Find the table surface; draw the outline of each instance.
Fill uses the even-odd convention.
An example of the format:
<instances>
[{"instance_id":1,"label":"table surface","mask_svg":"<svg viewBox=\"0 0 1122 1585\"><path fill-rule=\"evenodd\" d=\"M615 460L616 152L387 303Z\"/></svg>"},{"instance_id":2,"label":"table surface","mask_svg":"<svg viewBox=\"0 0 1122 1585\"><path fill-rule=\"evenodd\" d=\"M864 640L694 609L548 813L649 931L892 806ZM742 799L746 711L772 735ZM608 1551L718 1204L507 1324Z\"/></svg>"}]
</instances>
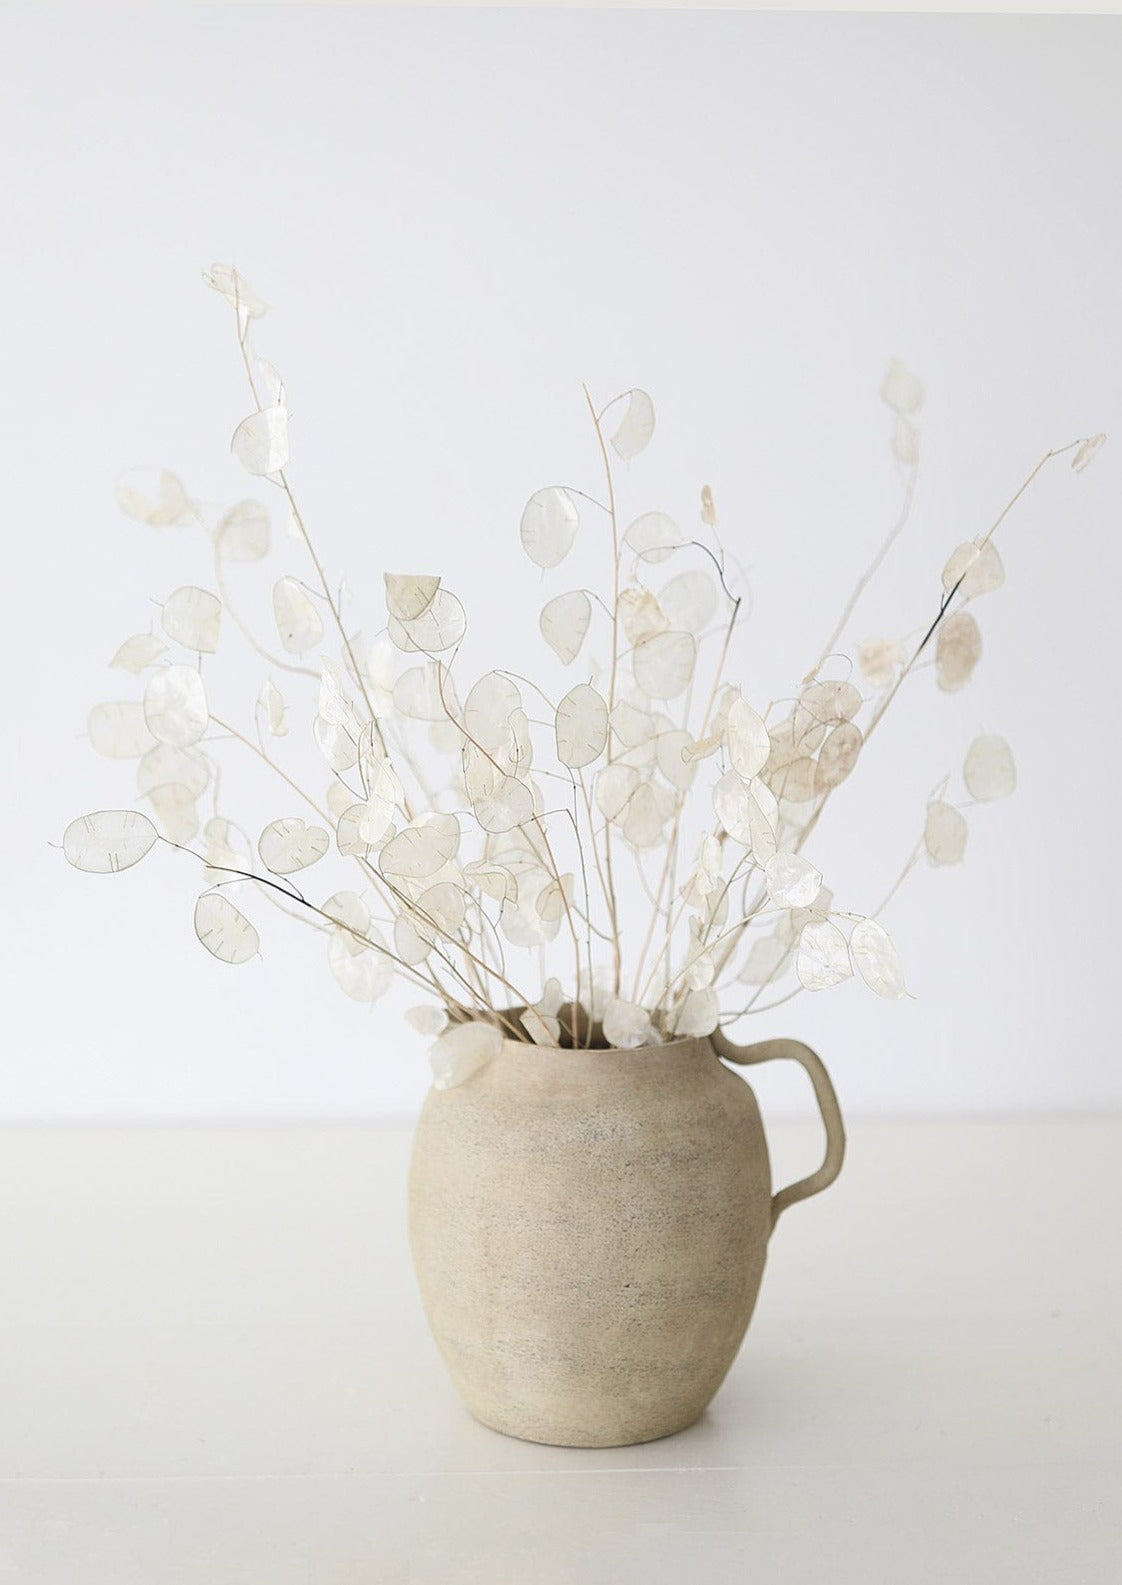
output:
<instances>
[{"instance_id":1,"label":"table surface","mask_svg":"<svg viewBox=\"0 0 1122 1585\"><path fill-rule=\"evenodd\" d=\"M827 1195L790 1210L777 1231L756 1315L730 1377L697 1427L661 1442L615 1450L558 1450L506 1439L471 1420L445 1378L413 1288L403 1223L409 1125L9 1127L0 1131L0 1581L35 1585L678 1585L700 1569L714 1585L751 1580L766 1585L1116 1584L1122 1577L1122 1277L1116 1228L1122 1183L1122 1118L857 1123L844 1175ZM772 1129L777 1180L806 1171L819 1148L815 1129L795 1123Z\"/></svg>"}]
</instances>

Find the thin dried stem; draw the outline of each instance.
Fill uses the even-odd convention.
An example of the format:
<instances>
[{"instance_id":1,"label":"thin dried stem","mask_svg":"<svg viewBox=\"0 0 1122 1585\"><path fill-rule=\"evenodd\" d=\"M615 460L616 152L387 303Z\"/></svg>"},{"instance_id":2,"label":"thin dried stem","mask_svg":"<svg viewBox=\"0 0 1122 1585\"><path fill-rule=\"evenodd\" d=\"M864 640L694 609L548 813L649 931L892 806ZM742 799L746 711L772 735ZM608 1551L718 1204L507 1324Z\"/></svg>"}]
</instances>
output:
<instances>
[{"instance_id":1,"label":"thin dried stem","mask_svg":"<svg viewBox=\"0 0 1122 1585\"><path fill-rule=\"evenodd\" d=\"M582 387L595 430L605 475L608 497L612 553L612 586L611 641L608 702L609 720L615 705L619 650L620 553L618 523L613 473L601 422L587 385ZM619 913L612 862L611 823L607 822L604 833L605 851L604 869L611 936L613 941L613 991L619 997L622 965L619 931ZM614 736L609 732L606 763L613 764Z\"/></svg>"},{"instance_id":2,"label":"thin dried stem","mask_svg":"<svg viewBox=\"0 0 1122 1585\"><path fill-rule=\"evenodd\" d=\"M288 774L260 745L255 743L226 721L212 714L210 718L211 723L231 738L239 742L264 763L333 830L336 824L329 813L309 794L296 783Z\"/></svg>"},{"instance_id":3,"label":"thin dried stem","mask_svg":"<svg viewBox=\"0 0 1122 1585\"><path fill-rule=\"evenodd\" d=\"M532 817L532 824L538 832L544 848L549 870L559 890L572 937L575 961L575 982L573 1003L575 1019L575 1008L580 999L581 983L581 943L577 932L569 899L541 817L536 814ZM447 720L457 727L467 742L489 761L499 775L505 777L507 773L499 762L468 730L460 719L454 715L448 706L444 691L444 669L438 666L437 673L438 696Z\"/></svg>"},{"instance_id":4,"label":"thin dried stem","mask_svg":"<svg viewBox=\"0 0 1122 1585\"><path fill-rule=\"evenodd\" d=\"M669 892L665 913L665 934L664 945L646 981L642 982L642 973L659 918L663 916L662 898L672 875L677 853L681 820L688 794L685 790L677 794L671 834L662 871L656 891L656 904L637 962L632 1000L639 1003L648 994L661 959L669 956L674 931L680 921L684 904L674 913L672 899L674 891ZM741 598L730 596L732 608L713 676L704 714L698 734L698 740L703 740L709 731L713 712L723 679L734 631L741 607Z\"/></svg>"},{"instance_id":5,"label":"thin dried stem","mask_svg":"<svg viewBox=\"0 0 1122 1585\"><path fill-rule=\"evenodd\" d=\"M265 649L238 611L231 598L223 570L220 553L216 547L213 559L215 580L225 609L246 641L257 655L272 667L294 674L308 677L318 682L319 674L310 668L282 659Z\"/></svg>"},{"instance_id":6,"label":"thin dried stem","mask_svg":"<svg viewBox=\"0 0 1122 1585\"><path fill-rule=\"evenodd\" d=\"M965 572L942 597L937 611L909 659L881 700L864 734L863 752L871 735L882 720L946 616L965 577ZM1083 444L1083 440L1076 440L1064 446L1048 450L1030 471L985 533L974 541L980 549L990 542L997 530L1037 477L1049 462ZM831 789L819 801L813 813L797 839L793 852L800 852L815 829L835 789ZM738 944L737 940L729 943L717 968L719 978Z\"/></svg>"},{"instance_id":7,"label":"thin dried stem","mask_svg":"<svg viewBox=\"0 0 1122 1585\"><path fill-rule=\"evenodd\" d=\"M900 512L895 523L868 567L855 586L832 632L826 642L816 664L803 680L805 685L813 682L828 658L832 655L859 601L884 562L909 520L915 496L918 477L918 464L914 463L909 467L907 482Z\"/></svg>"},{"instance_id":8,"label":"thin dried stem","mask_svg":"<svg viewBox=\"0 0 1122 1585\"><path fill-rule=\"evenodd\" d=\"M300 798L308 805L330 830L336 830L336 823L328 812L309 794L260 746L222 719L212 715L210 721L229 736L240 743L264 763ZM363 860L359 859L360 866L366 875L375 885L383 902L388 901L383 880L380 874Z\"/></svg>"},{"instance_id":9,"label":"thin dried stem","mask_svg":"<svg viewBox=\"0 0 1122 1585\"><path fill-rule=\"evenodd\" d=\"M355 656L351 639L343 623L339 607L333 594L324 569L298 507L285 470L281 469L274 476L287 501L292 518L314 567L323 596L327 604L349 662L350 668L361 693L379 745L384 756L389 760L389 754L380 723L368 691L363 673ZM248 338L249 319L239 311L237 315L239 346L251 392L259 410L262 406L254 377L249 355ZM405 811L407 818L414 818L406 802Z\"/></svg>"},{"instance_id":10,"label":"thin dried stem","mask_svg":"<svg viewBox=\"0 0 1122 1585\"><path fill-rule=\"evenodd\" d=\"M757 1015L766 1013L786 1004L804 992L805 987L799 984L783 995L762 1007L754 1007L756 997L743 1009L727 1014L722 1015L720 1022L722 1027L733 1023L754 1011Z\"/></svg>"},{"instance_id":11,"label":"thin dried stem","mask_svg":"<svg viewBox=\"0 0 1122 1585\"><path fill-rule=\"evenodd\" d=\"M280 880L236 867L214 863L188 845L177 843L166 837L159 838L165 845L194 857L208 869L227 874L234 880L272 889L288 900L320 918L332 930L338 929L351 936L366 948L392 960L395 970L425 990L434 988L422 979L392 951L360 931L339 922L317 905L311 903L295 886L285 886ZM215 883L213 890L224 883Z\"/></svg>"}]
</instances>

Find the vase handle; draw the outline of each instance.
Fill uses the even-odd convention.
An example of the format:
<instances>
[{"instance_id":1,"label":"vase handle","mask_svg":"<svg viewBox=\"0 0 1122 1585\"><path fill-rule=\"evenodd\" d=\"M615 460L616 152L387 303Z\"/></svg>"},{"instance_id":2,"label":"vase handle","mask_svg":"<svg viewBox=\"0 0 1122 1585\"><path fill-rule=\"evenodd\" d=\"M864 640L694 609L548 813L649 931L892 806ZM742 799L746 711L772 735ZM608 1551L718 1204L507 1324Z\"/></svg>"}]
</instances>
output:
<instances>
[{"instance_id":1,"label":"vase handle","mask_svg":"<svg viewBox=\"0 0 1122 1585\"><path fill-rule=\"evenodd\" d=\"M773 1229L780 1215L789 1205L823 1191L837 1178L844 1160L846 1138L841 1112L832 1083L823 1064L814 1051L802 1042L783 1038L769 1040L742 1047L734 1044L718 1029L709 1038L718 1057L737 1064L748 1065L786 1058L799 1062L807 1072L813 1086L826 1134L826 1152L822 1165L812 1174L782 1189L773 1195L771 1203L771 1225Z\"/></svg>"}]
</instances>

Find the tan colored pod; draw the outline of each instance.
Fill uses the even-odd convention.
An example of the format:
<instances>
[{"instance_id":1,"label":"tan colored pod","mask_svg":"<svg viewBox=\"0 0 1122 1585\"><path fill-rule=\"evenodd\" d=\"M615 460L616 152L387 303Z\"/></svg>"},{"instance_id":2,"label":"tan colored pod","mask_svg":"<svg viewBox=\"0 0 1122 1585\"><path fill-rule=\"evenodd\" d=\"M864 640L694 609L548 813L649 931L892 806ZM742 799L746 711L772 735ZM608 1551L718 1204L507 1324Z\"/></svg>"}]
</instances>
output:
<instances>
[{"instance_id":1,"label":"tan colored pod","mask_svg":"<svg viewBox=\"0 0 1122 1585\"><path fill-rule=\"evenodd\" d=\"M648 1441L686 1428L704 1411L732 1364L754 1309L773 1221L785 1205L827 1186L840 1170L845 1140L833 1090L817 1057L795 1041L775 1041L740 1050L717 1036L634 1050L563 1050L507 1041L497 1059L460 1086L428 1094L417 1127L409 1183L410 1240L421 1295L433 1334L457 1388L477 1419L508 1435L556 1445L611 1446ZM827 1159L817 1173L772 1198L768 1152L757 1103L750 1087L716 1059L714 1045L729 1059L746 1063L793 1056L810 1071L827 1126Z\"/></svg>"}]
</instances>

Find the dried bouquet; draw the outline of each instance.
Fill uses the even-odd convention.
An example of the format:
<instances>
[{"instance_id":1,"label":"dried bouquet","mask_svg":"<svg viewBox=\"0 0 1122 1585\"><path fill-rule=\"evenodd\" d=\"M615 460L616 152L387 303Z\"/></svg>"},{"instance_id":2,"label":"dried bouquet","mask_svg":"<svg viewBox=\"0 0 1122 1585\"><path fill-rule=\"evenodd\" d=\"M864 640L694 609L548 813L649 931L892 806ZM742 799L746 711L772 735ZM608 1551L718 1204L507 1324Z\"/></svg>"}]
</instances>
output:
<instances>
[{"instance_id":1,"label":"dried bouquet","mask_svg":"<svg viewBox=\"0 0 1122 1585\"><path fill-rule=\"evenodd\" d=\"M857 602L905 524L915 488L922 386L894 362L882 384L903 491L901 515L803 678L786 701L751 701L724 674L743 599L725 561L711 490L701 490L699 522L685 530L661 510L633 516L621 506L617 468L641 454L656 427L651 397L636 388L599 407L585 390L603 480L597 496L553 484L533 493L520 518L521 547L537 569L555 575L581 532L603 546L604 586L552 592L539 615L542 641L577 678L561 698L514 669L464 677L465 609L436 573L386 572L384 618L364 638L319 557L288 480L288 415L284 382L250 340L265 306L232 267L216 265L205 279L231 306L254 408L232 435L233 455L271 490L304 562L271 582L275 634L261 640L230 594L237 567L270 557L270 511L257 499L241 500L210 522L169 471L126 475L117 492L125 512L155 527L204 525L212 542L214 590L189 584L168 595L154 630L127 638L110 664L142 680L141 697L94 707L88 733L98 753L136 761L139 808L94 812L70 823L62 846L76 868L102 874L130 868L160 842L195 856L204 882L193 916L197 939L221 963L242 965L258 955L260 905L273 903L323 936L329 969L347 996L372 1004L399 975L425 998L408 1018L431 1037L436 1084L456 1084L492 1057L504 1038L546 1045L637 1047L694 1035L857 975L880 997L906 995L898 954L876 916L839 908L806 850L827 805L922 659L945 691L964 687L982 652L973 603L1004 580L993 533L1042 467L1066 452L1081 471L1104 440L1098 435L1046 453L990 529L951 550L926 618L906 633L859 643L851 660L839 651ZM936 789L903 876L922 858L942 866L961 860L968 836L964 809L1014 790L1014 760L1004 739L985 734L968 747L960 793ZM241 725L219 718L210 699L211 666L231 626L269 670ZM267 823L236 816L227 801L233 773L218 757L249 756L271 768L283 800ZM280 740L309 733L327 766L326 786L301 787ZM344 866L350 879L319 877Z\"/></svg>"}]
</instances>

